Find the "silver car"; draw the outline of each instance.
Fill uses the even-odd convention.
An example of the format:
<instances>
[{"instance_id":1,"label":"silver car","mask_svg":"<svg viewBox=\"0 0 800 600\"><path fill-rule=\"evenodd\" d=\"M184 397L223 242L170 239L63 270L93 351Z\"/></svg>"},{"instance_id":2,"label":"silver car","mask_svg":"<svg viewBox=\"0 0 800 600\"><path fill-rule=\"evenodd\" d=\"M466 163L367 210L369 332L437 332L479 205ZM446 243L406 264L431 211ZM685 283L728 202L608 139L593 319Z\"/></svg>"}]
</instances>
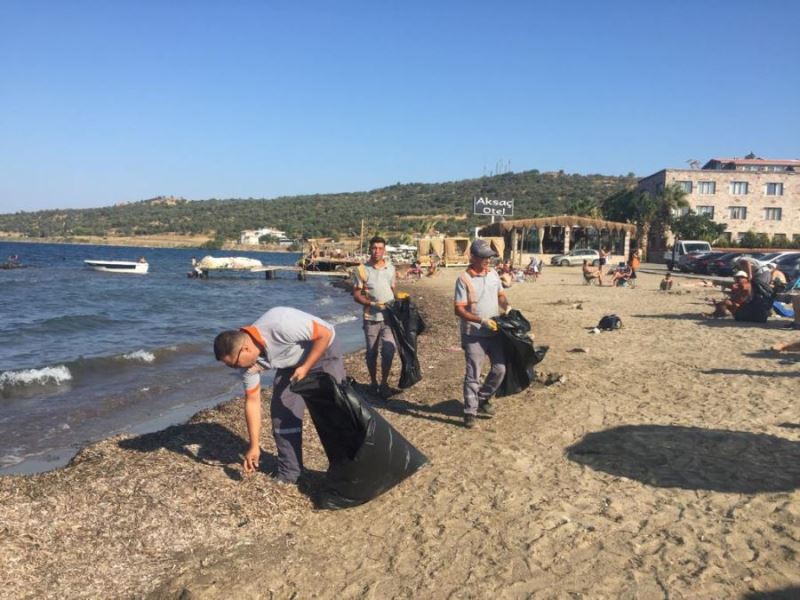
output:
<instances>
[{"instance_id":1,"label":"silver car","mask_svg":"<svg viewBox=\"0 0 800 600\"><path fill-rule=\"evenodd\" d=\"M592 265L597 266L599 265L599 253L597 250L587 249L574 249L566 254L555 255L551 260L550 265L566 266L581 265L584 260L588 260Z\"/></svg>"}]
</instances>

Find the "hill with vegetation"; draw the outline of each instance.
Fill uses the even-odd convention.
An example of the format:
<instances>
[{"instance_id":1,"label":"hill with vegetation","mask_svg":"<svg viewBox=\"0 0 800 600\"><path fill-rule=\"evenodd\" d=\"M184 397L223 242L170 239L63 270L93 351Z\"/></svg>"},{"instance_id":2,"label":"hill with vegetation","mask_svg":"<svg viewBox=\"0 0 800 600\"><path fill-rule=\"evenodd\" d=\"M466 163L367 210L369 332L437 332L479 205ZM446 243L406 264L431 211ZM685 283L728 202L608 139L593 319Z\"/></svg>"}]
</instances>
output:
<instances>
[{"instance_id":1,"label":"hill with vegetation","mask_svg":"<svg viewBox=\"0 0 800 600\"><path fill-rule=\"evenodd\" d=\"M238 239L241 230L268 226L283 230L293 238L358 236L363 218L369 233L382 232L394 240L408 240L411 236L434 231L453 235L470 231L472 227L488 223L488 217L476 217L471 214L473 198L477 196L515 200L515 219L560 214L590 214L597 211L603 200L633 186L636 181L632 174L624 176L584 175L532 170L519 173L512 172L474 179L432 184L412 183L395 185L365 192L310 195L264 199L215 199L191 201L180 198L164 197L93 209L50 210L0 215L0 232L34 238L78 238L83 236L132 237L162 234L205 235L219 242Z\"/></svg>"}]
</instances>

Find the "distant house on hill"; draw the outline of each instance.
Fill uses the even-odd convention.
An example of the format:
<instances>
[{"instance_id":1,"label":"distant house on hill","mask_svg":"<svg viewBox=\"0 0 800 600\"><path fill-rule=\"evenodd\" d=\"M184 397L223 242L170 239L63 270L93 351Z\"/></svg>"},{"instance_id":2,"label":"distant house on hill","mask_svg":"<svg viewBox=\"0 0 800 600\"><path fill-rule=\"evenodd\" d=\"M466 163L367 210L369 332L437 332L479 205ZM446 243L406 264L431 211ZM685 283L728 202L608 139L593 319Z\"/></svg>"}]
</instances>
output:
<instances>
[{"instance_id":1,"label":"distant house on hill","mask_svg":"<svg viewBox=\"0 0 800 600\"><path fill-rule=\"evenodd\" d=\"M749 155L744 158L712 158L700 169L664 169L639 180L636 190L656 195L669 185L677 185L685 191L690 209L699 214L708 215L713 221L727 224L726 235L731 241L738 241L749 231L766 234L773 239L800 239L800 159L766 159Z\"/></svg>"},{"instance_id":2,"label":"distant house on hill","mask_svg":"<svg viewBox=\"0 0 800 600\"><path fill-rule=\"evenodd\" d=\"M261 229L251 230L245 230L240 233L240 244L245 245L260 245L260 239L265 236L270 236L276 239L278 244L282 246L287 246L292 244L293 240L287 238L285 232L272 228L266 227Z\"/></svg>"}]
</instances>

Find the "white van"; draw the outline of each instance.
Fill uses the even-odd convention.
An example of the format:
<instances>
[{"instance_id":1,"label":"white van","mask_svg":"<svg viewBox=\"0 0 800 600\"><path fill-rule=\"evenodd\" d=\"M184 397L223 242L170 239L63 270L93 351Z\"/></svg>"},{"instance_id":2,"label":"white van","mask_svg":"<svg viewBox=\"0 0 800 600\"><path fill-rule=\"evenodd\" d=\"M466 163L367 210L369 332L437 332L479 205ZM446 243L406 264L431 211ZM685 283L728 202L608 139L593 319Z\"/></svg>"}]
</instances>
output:
<instances>
[{"instance_id":1,"label":"white van","mask_svg":"<svg viewBox=\"0 0 800 600\"><path fill-rule=\"evenodd\" d=\"M671 271L676 267L684 263L688 255L704 254L713 251L709 242L698 240L676 240L672 247L664 252L664 259L668 270Z\"/></svg>"}]
</instances>

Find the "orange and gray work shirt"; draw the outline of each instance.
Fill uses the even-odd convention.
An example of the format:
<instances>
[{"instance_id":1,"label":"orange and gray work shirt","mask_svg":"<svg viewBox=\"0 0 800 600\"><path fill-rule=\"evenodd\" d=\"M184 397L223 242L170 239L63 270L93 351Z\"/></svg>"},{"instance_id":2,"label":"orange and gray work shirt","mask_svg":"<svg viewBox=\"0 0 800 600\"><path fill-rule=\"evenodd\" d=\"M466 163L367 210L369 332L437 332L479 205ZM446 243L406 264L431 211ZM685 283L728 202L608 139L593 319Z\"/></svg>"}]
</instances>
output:
<instances>
[{"instance_id":1,"label":"orange and gray work shirt","mask_svg":"<svg viewBox=\"0 0 800 600\"><path fill-rule=\"evenodd\" d=\"M302 364L316 339L320 337L323 327L331 333L330 345L335 337L335 330L333 325L315 316L290 307L275 307L266 312L252 325L241 329L241 331L248 333L260 349L260 355L255 365L246 369L240 369L245 392L252 391L260 387L260 374L269 369L293 368Z\"/></svg>"},{"instance_id":2,"label":"orange and gray work shirt","mask_svg":"<svg viewBox=\"0 0 800 600\"><path fill-rule=\"evenodd\" d=\"M366 291L368 298L373 302L385 304L395 299L393 288L396 283L396 273L395 268L389 261L384 261L383 267L378 268L367 263L360 265L354 272L354 287ZM364 321L383 321L384 317L381 310L376 307L364 306Z\"/></svg>"},{"instance_id":3,"label":"orange and gray work shirt","mask_svg":"<svg viewBox=\"0 0 800 600\"><path fill-rule=\"evenodd\" d=\"M476 315L483 319L492 318L500 314L500 309L498 300L500 296L505 296L499 276L493 269L478 273L469 268L460 275L456 282L454 304L458 306L464 306L468 312ZM460 319L461 334L472 336L491 336L493 331L482 329L481 323L475 323L464 319Z\"/></svg>"}]
</instances>

